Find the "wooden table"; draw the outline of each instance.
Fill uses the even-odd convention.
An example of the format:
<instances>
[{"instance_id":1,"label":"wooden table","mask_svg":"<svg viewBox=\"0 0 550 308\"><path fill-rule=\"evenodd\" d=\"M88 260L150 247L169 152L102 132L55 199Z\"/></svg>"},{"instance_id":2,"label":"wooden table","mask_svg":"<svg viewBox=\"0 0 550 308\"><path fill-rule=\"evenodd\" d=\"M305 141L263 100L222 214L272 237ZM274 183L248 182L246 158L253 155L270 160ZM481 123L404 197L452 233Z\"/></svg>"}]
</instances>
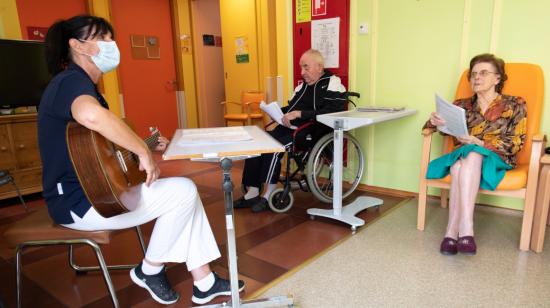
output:
<instances>
[{"instance_id":1,"label":"wooden table","mask_svg":"<svg viewBox=\"0 0 550 308\"><path fill-rule=\"evenodd\" d=\"M542 252L543 248L546 229L546 225L550 222L549 212L550 202L550 155L546 154L541 158L540 162L542 166L539 175L537 194L531 239L531 250L532 250L538 253Z\"/></svg>"}]
</instances>

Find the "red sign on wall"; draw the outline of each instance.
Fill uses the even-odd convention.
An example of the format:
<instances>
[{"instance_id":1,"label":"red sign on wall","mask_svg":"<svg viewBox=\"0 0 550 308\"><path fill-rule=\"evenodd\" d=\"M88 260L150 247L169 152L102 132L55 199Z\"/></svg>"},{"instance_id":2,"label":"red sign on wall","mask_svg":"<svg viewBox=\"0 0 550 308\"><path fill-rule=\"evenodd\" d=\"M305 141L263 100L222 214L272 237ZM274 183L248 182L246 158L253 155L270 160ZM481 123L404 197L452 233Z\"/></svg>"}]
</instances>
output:
<instances>
[{"instance_id":1,"label":"red sign on wall","mask_svg":"<svg viewBox=\"0 0 550 308\"><path fill-rule=\"evenodd\" d=\"M316 16L325 15L327 14L327 1L329 0L312 0L312 16Z\"/></svg>"},{"instance_id":2,"label":"red sign on wall","mask_svg":"<svg viewBox=\"0 0 550 308\"><path fill-rule=\"evenodd\" d=\"M27 29L28 39L31 40L40 41L44 41L48 28L46 27L38 27L28 26Z\"/></svg>"}]
</instances>

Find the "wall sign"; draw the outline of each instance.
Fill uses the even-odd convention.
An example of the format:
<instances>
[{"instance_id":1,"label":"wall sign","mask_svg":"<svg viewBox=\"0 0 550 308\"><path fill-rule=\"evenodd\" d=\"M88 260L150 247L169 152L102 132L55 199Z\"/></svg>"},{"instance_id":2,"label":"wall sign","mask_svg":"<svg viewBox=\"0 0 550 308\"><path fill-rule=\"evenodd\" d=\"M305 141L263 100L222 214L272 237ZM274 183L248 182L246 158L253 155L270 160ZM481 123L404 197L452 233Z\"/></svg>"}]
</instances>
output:
<instances>
[{"instance_id":1,"label":"wall sign","mask_svg":"<svg viewBox=\"0 0 550 308\"><path fill-rule=\"evenodd\" d=\"M40 41L44 41L45 39L46 34L48 30L48 28L46 27L41 27L29 26L27 27L27 31L28 39L31 40Z\"/></svg>"},{"instance_id":2,"label":"wall sign","mask_svg":"<svg viewBox=\"0 0 550 308\"><path fill-rule=\"evenodd\" d=\"M320 51L324 58L325 68L339 68L339 43L340 21L339 17L315 20L311 21L311 48Z\"/></svg>"},{"instance_id":3,"label":"wall sign","mask_svg":"<svg viewBox=\"0 0 550 308\"><path fill-rule=\"evenodd\" d=\"M312 16L316 16L325 15L327 14L327 1L329 0L312 0L313 4L312 12Z\"/></svg>"},{"instance_id":4,"label":"wall sign","mask_svg":"<svg viewBox=\"0 0 550 308\"><path fill-rule=\"evenodd\" d=\"M313 0L296 0L296 10L295 14L296 18L296 23L310 22L311 18L311 1Z\"/></svg>"},{"instance_id":5,"label":"wall sign","mask_svg":"<svg viewBox=\"0 0 550 308\"><path fill-rule=\"evenodd\" d=\"M147 60L154 59L160 59L160 45L159 40L157 36L140 35L134 34L136 35L131 35L131 50L133 59Z\"/></svg>"},{"instance_id":6,"label":"wall sign","mask_svg":"<svg viewBox=\"0 0 550 308\"><path fill-rule=\"evenodd\" d=\"M214 35L208 34L203 34L203 45L206 46L215 46L215 40Z\"/></svg>"},{"instance_id":7,"label":"wall sign","mask_svg":"<svg viewBox=\"0 0 550 308\"><path fill-rule=\"evenodd\" d=\"M248 41L248 37L246 36L242 36L240 37L236 37L235 39L236 55L236 62L239 63L249 63L249 54Z\"/></svg>"}]
</instances>

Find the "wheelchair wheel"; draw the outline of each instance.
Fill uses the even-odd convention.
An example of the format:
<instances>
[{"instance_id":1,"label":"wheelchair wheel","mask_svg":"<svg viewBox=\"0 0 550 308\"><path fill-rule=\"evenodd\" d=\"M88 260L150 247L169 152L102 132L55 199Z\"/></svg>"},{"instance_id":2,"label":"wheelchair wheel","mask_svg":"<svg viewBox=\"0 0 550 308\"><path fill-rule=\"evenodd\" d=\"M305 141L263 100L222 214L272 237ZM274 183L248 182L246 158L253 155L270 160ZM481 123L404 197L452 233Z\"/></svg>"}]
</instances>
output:
<instances>
[{"instance_id":1,"label":"wheelchair wheel","mask_svg":"<svg viewBox=\"0 0 550 308\"><path fill-rule=\"evenodd\" d=\"M294 200L293 194L289 191L287 195L283 199L284 188L277 188L271 193L269 197L268 204L271 210L278 213L283 213L287 211L292 207Z\"/></svg>"},{"instance_id":2,"label":"wheelchair wheel","mask_svg":"<svg viewBox=\"0 0 550 308\"><path fill-rule=\"evenodd\" d=\"M307 165L307 181L310 189L316 198L323 202L331 203L333 198L333 159L334 147L333 134L331 133L324 136L316 143L311 152ZM343 155L344 161L342 179L342 199L348 197L357 187L363 173L364 165L364 157L359 143L356 138L344 132L344 150Z\"/></svg>"}]
</instances>

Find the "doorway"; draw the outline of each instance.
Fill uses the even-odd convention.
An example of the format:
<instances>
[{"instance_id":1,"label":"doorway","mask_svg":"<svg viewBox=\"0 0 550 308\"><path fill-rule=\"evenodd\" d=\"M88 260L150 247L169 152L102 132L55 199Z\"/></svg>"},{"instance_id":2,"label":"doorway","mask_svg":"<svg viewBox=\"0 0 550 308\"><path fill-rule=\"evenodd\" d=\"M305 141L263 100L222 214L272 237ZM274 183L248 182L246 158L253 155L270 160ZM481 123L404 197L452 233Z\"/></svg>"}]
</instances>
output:
<instances>
[{"instance_id":1,"label":"doorway","mask_svg":"<svg viewBox=\"0 0 550 308\"><path fill-rule=\"evenodd\" d=\"M220 6L220 0L202 0L198 1L191 1L191 8L193 35L193 41L195 61L195 72L197 88L197 97L199 120L199 127L217 127L224 126L223 112L223 108L220 103L225 100L224 77L224 68L221 33Z\"/></svg>"}]
</instances>

